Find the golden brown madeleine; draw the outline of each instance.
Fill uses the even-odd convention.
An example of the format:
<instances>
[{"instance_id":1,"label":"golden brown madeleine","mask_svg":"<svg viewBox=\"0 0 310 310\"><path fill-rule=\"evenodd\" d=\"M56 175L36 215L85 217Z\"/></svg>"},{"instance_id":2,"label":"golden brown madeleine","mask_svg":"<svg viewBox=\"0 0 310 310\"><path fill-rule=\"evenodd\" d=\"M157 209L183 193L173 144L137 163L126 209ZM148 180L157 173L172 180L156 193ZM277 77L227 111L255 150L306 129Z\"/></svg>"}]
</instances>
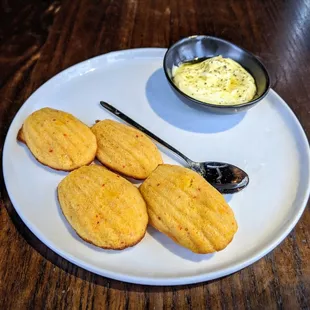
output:
<instances>
[{"instance_id":1,"label":"golden brown madeleine","mask_svg":"<svg viewBox=\"0 0 310 310\"><path fill-rule=\"evenodd\" d=\"M207 182L197 173L189 169L178 166L168 165L160 165L151 174L140 187L140 191L147 204L150 224L160 231L174 240L181 245L196 253L204 254L222 250L230 243L238 227L232 210L226 202L222 195Z\"/></svg>"},{"instance_id":2,"label":"golden brown madeleine","mask_svg":"<svg viewBox=\"0 0 310 310\"><path fill-rule=\"evenodd\" d=\"M93 133L95 134L97 138L98 148L96 156L101 163L113 170L130 177L138 179L146 179L149 175L162 161L161 155L155 144L145 135L139 130L112 120L107 119L96 123L92 128Z\"/></svg>"},{"instance_id":3,"label":"golden brown madeleine","mask_svg":"<svg viewBox=\"0 0 310 310\"><path fill-rule=\"evenodd\" d=\"M123 249L135 245L144 237L148 221L148 216L145 203L138 189L128 181L105 168L97 165L91 165L82 167L72 172L59 183L58 190L58 197L62 211L67 220L79 236L86 241L100 247L107 249Z\"/></svg>"},{"instance_id":4,"label":"golden brown madeleine","mask_svg":"<svg viewBox=\"0 0 310 310\"><path fill-rule=\"evenodd\" d=\"M45 165L58 170L70 171L77 168L90 163L94 160L97 148L96 138L88 126L83 123L72 115L68 113L50 108L42 108L28 116L18 134L17 139L25 143L38 161Z\"/></svg>"}]
</instances>

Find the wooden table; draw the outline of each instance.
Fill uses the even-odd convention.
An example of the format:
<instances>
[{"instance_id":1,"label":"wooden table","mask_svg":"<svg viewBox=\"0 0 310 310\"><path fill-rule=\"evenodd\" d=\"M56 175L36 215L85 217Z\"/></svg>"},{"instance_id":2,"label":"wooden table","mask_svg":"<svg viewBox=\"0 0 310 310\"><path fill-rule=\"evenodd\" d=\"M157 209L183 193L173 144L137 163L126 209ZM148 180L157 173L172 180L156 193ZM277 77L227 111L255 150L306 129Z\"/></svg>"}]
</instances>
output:
<instances>
[{"instance_id":1,"label":"wooden table","mask_svg":"<svg viewBox=\"0 0 310 310\"><path fill-rule=\"evenodd\" d=\"M308 135L310 130L310 0L269 1L251 0L242 1L218 0L153 1L149 0L77 0L73 1L3 0L1 4L0 29L0 72L1 76L0 93L1 151L7 129L18 109L32 92L54 75L67 67L91 57L111 51L137 47L167 47L182 37L194 34L208 34L222 37L246 48L262 58L272 75L273 87L289 104L300 120ZM50 250L35 237L22 222L14 210L6 192L1 173L0 244L0 309L7 309L115 309L207 309L307 309L310 305L310 212L308 207L294 230L275 250L251 266L228 277L200 284L177 287L153 287L128 284L104 278L79 268L63 259Z\"/></svg>"}]
</instances>

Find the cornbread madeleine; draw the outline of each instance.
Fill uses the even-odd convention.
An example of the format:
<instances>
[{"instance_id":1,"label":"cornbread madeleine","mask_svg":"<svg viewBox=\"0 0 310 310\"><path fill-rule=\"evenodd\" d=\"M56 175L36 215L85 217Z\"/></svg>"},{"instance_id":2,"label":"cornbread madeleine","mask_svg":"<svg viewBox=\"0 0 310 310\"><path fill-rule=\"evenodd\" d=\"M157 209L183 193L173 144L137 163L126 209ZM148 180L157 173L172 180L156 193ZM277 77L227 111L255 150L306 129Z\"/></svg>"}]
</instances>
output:
<instances>
[{"instance_id":1,"label":"cornbread madeleine","mask_svg":"<svg viewBox=\"0 0 310 310\"><path fill-rule=\"evenodd\" d=\"M91 165L82 167L72 172L62 180L58 186L58 197L61 208L64 215L72 227L82 239L101 248L119 250L135 245L145 236L148 220L148 216L145 203L138 189L128 181L105 168L98 165Z\"/></svg>"},{"instance_id":2,"label":"cornbread madeleine","mask_svg":"<svg viewBox=\"0 0 310 310\"><path fill-rule=\"evenodd\" d=\"M57 170L70 171L92 162L95 157L97 149L97 143L96 138L89 127L72 115L66 112L50 108L42 108L28 116L18 134L17 139L26 144L36 159L41 163Z\"/></svg>"},{"instance_id":3,"label":"cornbread madeleine","mask_svg":"<svg viewBox=\"0 0 310 310\"><path fill-rule=\"evenodd\" d=\"M98 147L96 157L101 163L113 170L130 177L137 179L145 179L158 165L162 163L162 158L160 153L155 144L145 135L139 130L112 120L107 119L98 122L91 128L97 139Z\"/></svg>"},{"instance_id":4,"label":"cornbread madeleine","mask_svg":"<svg viewBox=\"0 0 310 310\"><path fill-rule=\"evenodd\" d=\"M226 202L223 196L197 173L189 169L183 167L171 165L159 165L144 182L140 187L140 191L143 197L146 202L149 216L149 223L154 227L174 240L174 241L196 253L204 254L222 250L231 242L238 227L232 210Z\"/></svg>"}]
</instances>

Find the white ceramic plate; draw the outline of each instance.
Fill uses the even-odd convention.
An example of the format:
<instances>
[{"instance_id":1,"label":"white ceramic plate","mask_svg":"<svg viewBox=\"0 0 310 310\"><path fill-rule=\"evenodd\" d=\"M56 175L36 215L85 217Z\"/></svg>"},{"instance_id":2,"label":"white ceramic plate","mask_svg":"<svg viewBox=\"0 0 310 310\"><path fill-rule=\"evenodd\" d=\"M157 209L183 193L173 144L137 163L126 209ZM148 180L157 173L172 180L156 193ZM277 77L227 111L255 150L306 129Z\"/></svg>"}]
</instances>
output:
<instances>
[{"instance_id":1,"label":"white ceramic plate","mask_svg":"<svg viewBox=\"0 0 310 310\"><path fill-rule=\"evenodd\" d=\"M180 102L170 89L163 73L162 62L165 49L150 48L114 52L85 61L62 72L40 87L24 104L15 117L8 132L3 152L3 167L5 183L12 202L21 218L36 236L50 248L73 263L100 275L128 282L157 285L171 285L186 284L213 279L235 272L254 262L270 251L282 241L294 227L304 210L309 194L309 149L306 137L297 119L283 100L273 91L259 104L244 114L218 116L193 109ZM250 177L250 185L240 193L226 197L234 211L240 228L230 245L224 250L213 255L197 255L183 248L150 227L144 239L136 246L123 251L107 251L88 244L77 237L62 215L56 199L56 188L61 179L67 174L44 167L35 160L25 146L16 142L16 135L26 117L35 110L47 106L70 112L90 126L98 119L115 118L98 105L101 99L109 102L194 160L200 161L213 160L232 163L247 171ZM163 153L164 161L168 163L176 163L171 154Z\"/></svg>"}]
</instances>

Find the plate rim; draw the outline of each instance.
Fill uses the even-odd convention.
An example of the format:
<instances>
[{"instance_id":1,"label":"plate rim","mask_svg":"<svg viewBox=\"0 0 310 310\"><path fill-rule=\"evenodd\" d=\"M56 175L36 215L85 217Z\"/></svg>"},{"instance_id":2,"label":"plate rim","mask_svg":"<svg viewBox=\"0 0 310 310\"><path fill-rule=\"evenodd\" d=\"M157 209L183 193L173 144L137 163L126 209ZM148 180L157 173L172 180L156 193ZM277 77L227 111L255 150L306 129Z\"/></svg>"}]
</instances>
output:
<instances>
[{"instance_id":1,"label":"plate rim","mask_svg":"<svg viewBox=\"0 0 310 310\"><path fill-rule=\"evenodd\" d=\"M16 118L26 107L35 95L39 92L41 88L44 88L56 78L88 61L93 61L100 58L104 58L114 54L122 54L140 52L140 53L159 52L163 52L162 59L167 49L163 48L149 47L151 48L137 48L113 51L90 58L75 64L61 71L46 81L31 94L25 101L18 110L11 122L4 141L2 156L2 164L4 183L10 200L15 210L24 223L33 234L50 249L65 259L78 266L93 273L112 279L129 283L148 285L160 286L183 285L203 282L220 278L236 272L245 268L254 263L277 247L289 234L294 228L301 217L307 205L310 194L310 178L309 174L310 160L310 153L309 142L305 132L296 115L287 103L271 88L269 95L273 95L280 102L289 114L290 118L296 127L296 132L301 139L302 145L305 149L305 156L307 157L308 171L308 178L306 188L301 201L299 210L295 213L294 217L289 220L282 230L275 235L272 242L266 244L259 253L253 255L218 271L210 272L196 275L177 277L169 277L137 276L125 274L121 272L116 272L93 266L93 264L87 262L57 248L57 244L48 241L45 236L24 217L18 205L8 189L5 163L7 156L7 142L11 133L13 124ZM301 148L299 147L299 153Z\"/></svg>"}]
</instances>

